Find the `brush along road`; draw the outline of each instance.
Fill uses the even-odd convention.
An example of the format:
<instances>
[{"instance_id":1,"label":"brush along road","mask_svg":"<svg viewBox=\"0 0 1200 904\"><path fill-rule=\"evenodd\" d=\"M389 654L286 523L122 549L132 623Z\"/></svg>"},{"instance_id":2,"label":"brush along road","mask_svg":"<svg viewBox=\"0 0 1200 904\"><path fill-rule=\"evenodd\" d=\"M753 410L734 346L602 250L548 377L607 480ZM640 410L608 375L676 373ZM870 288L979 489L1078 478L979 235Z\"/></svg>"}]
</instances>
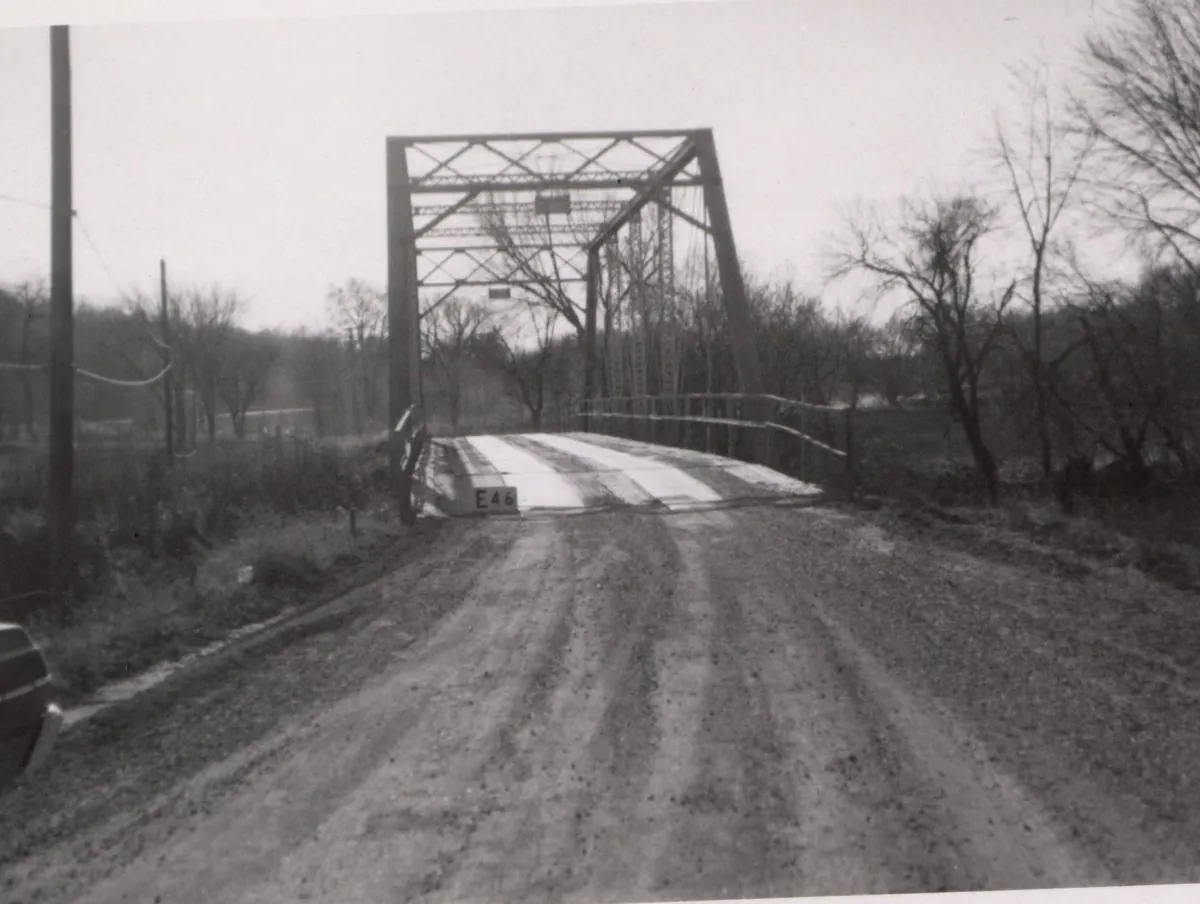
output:
<instances>
[{"instance_id":1,"label":"brush along road","mask_svg":"<svg viewBox=\"0 0 1200 904\"><path fill-rule=\"evenodd\" d=\"M774 505L804 490L719 459L598 438L532 436L443 444L439 460L459 482L512 486L542 504L541 514L421 521L421 555L264 642L100 715L64 737L40 783L11 792L0 806L0 900L78 902L625 901L1200 881L1200 676L1194 599L1117 572L1061 575L942 549L818 507ZM557 517L554 509L547 469L572 488Z\"/></svg>"}]
</instances>

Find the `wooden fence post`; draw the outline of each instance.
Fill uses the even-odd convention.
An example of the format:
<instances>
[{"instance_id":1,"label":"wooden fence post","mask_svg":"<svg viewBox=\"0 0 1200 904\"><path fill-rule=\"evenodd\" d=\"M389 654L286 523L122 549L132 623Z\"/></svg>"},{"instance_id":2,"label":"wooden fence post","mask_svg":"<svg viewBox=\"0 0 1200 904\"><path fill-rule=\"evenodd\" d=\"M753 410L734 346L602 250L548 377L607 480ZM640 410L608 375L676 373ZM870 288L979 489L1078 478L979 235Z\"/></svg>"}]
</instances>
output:
<instances>
[{"instance_id":1,"label":"wooden fence post","mask_svg":"<svg viewBox=\"0 0 1200 904\"><path fill-rule=\"evenodd\" d=\"M726 457L735 458L735 449L736 429L733 423L736 416L737 404L735 400L727 398L724 401L724 416L728 423L727 430Z\"/></svg>"},{"instance_id":2,"label":"wooden fence post","mask_svg":"<svg viewBox=\"0 0 1200 904\"><path fill-rule=\"evenodd\" d=\"M855 489L856 475L853 422L854 418L854 407L846 408L845 417L845 441L846 463L846 477L849 491L852 495Z\"/></svg>"},{"instance_id":3,"label":"wooden fence post","mask_svg":"<svg viewBox=\"0 0 1200 904\"><path fill-rule=\"evenodd\" d=\"M774 469L774 459L773 455L774 449L773 439L774 427L768 426L762 427L766 432L765 444L767 459L764 466ZM769 423L773 422L773 416L771 418L769 408L764 414L764 422Z\"/></svg>"},{"instance_id":4,"label":"wooden fence post","mask_svg":"<svg viewBox=\"0 0 1200 904\"><path fill-rule=\"evenodd\" d=\"M806 465L808 441L804 439L800 439L799 446L799 476L801 481L807 482L807 472ZM805 420L805 409L802 407L792 409L798 412L799 422L799 432L806 436L808 435L807 426Z\"/></svg>"},{"instance_id":5,"label":"wooden fence post","mask_svg":"<svg viewBox=\"0 0 1200 904\"><path fill-rule=\"evenodd\" d=\"M702 406L702 416L706 419L704 425L705 446L704 447L706 453L711 454L713 450L713 425L708 421L711 418L712 400L707 394L703 399Z\"/></svg>"},{"instance_id":6,"label":"wooden fence post","mask_svg":"<svg viewBox=\"0 0 1200 904\"><path fill-rule=\"evenodd\" d=\"M684 397L683 408L683 414L690 419L684 422L685 436L685 442L688 449L692 448L695 438L695 428L691 419L695 406L691 396Z\"/></svg>"}]
</instances>

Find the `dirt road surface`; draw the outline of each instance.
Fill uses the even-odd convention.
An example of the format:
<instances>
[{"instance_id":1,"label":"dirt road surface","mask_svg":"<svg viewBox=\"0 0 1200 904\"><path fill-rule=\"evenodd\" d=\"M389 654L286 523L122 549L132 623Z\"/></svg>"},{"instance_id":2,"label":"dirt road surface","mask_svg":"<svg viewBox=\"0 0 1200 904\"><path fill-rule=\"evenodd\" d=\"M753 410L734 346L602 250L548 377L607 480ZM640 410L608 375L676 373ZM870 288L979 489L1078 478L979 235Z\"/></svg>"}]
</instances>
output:
<instances>
[{"instance_id":1,"label":"dirt road surface","mask_svg":"<svg viewBox=\"0 0 1200 904\"><path fill-rule=\"evenodd\" d=\"M42 780L0 799L0 899L9 902L150 902L639 901L1200 881L1200 661L1195 601L1125 573L1057 575L925 545L817 504L770 477L692 454L603 439L518 437L445 447L448 465L520 486L555 471L571 498L522 518L425 520L423 548L381 579L193 673L93 718L66 737Z\"/></svg>"}]
</instances>

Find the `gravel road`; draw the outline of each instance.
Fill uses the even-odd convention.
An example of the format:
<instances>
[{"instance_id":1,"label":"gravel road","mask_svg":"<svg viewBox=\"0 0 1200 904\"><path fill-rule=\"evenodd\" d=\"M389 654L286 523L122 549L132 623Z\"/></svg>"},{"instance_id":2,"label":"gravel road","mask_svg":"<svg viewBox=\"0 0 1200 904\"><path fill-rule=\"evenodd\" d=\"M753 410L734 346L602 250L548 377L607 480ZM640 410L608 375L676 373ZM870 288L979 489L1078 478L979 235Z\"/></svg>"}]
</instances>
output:
<instances>
[{"instance_id":1,"label":"gravel road","mask_svg":"<svg viewBox=\"0 0 1200 904\"><path fill-rule=\"evenodd\" d=\"M1126 574L1055 575L931 546L826 508L761 506L673 511L642 508L527 519L445 519L421 524L430 541L381 579L124 706L102 713L66 737L41 785L21 787L0 802L0 898L7 902L582 901L623 901L1200 882L1200 648L1194 599ZM564 448L539 453L564 474L588 470ZM693 471L724 494L730 477ZM686 456L655 452L658 464L687 466Z\"/></svg>"}]
</instances>

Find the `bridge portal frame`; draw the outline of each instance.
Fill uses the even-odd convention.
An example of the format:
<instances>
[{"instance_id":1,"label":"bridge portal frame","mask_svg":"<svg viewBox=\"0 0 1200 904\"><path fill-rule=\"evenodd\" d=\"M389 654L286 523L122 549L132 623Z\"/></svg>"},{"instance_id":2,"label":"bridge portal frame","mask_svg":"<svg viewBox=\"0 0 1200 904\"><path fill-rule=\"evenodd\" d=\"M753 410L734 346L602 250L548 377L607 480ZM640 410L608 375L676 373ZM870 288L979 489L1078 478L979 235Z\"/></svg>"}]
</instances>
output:
<instances>
[{"instance_id":1,"label":"bridge portal frame","mask_svg":"<svg viewBox=\"0 0 1200 904\"><path fill-rule=\"evenodd\" d=\"M723 301L732 334L739 388L745 394L760 394L765 391L712 128L601 132L500 133L387 137L386 147L389 358L389 416L395 425L421 397L419 297L421 287L448 289L444 298L467 285L490 286L521 283L521 266L493 270L494 254L481 260L475 253L488 250L486 230L441 225L472 210L472 202L485 193L575 192L610 189L633 190L633 196L617 207L589 241L554 234L547 215L548 242L540 244L518 240L529 249L549 250L558 265L566 266L586 284L584 401L595 398L597 313L602 266L602 249L651 202L703 231L713 239ZM606 142L602 151L590 154L571 173L542 173L527 161L539 151L558 146L584 155L569 144L582 141ZM417 263L422 250L464 256L477 265L467 277L436 282L421 280ZM671 187L701 186L708 223L701 223L669 203ZM602 160L619 147L639 149L654 161L638 170L615 171ZM455 168L455 161L472 149L487 151L495 164L493 171L467 173ZM458 195L452 202L438 206L414 207L414 195ZM403 444L394 438L390 450L393 477L402 479ZM559 253L562 246L573 246L587 258L582 269ZM418 154L435 164L432 170L414 174L409 155ZM656 152L646 146L652 140L673 142L670 151ZM532 145L519 154L501 147L513 143ZM423 213L432 217L418 226L415 218Z\"/></svg>"}]
</instances>

